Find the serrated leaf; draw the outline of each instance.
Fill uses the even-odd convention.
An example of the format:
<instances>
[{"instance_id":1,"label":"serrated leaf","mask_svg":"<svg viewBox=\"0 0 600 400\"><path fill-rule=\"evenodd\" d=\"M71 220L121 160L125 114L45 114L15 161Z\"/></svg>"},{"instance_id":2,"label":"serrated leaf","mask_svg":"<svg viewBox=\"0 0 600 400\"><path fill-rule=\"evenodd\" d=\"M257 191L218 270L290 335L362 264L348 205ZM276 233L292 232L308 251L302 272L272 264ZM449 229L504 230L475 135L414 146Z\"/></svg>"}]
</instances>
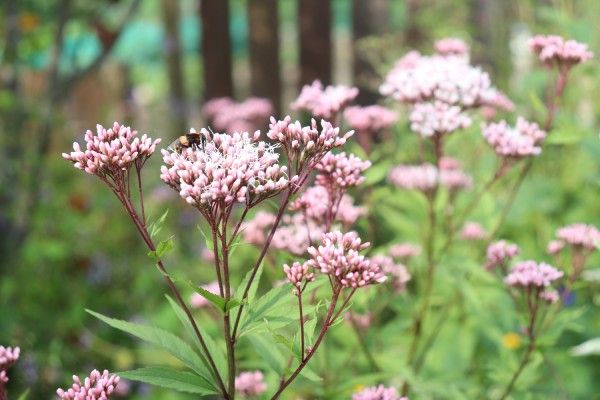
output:
<instances>
[{"instance_id":1,"label":"serrated leaf","mask_svg":"<svg viewBox=\"0 0 600 400\"><path fill-rule=\"evenodd\" d=\"M253 303L249 304L241 322L239 331L240 336L251 331L258 329L266 329L265 320L271 325L271 329L277 329L287 325L295 320L295 317L291 317L289 311L289 303L291 299L291 289L285 285L272 289Z\"/></svg>"},{"instance_id":2,"label":"serrated leaf","mask_svg":"<svg viewBox=\"0 0 600 400\"><path fill-rule=\"evenodd\" d=\"M199 286L195 288L196 293L197 292L210 302L220 310L225 311L227 301L226 299L207 290Z\"/></svg>"},{"instance_id":3,"label":"serrated leaf","mask_svg":"<svg viewBox=\"0 0 600 400\"><path fill-rule=\"evenodd\" d=\"M207 386L205 381L201 377L189 372L179 371L164 367L147 367L130 371L120 372L117 374L126 379L137 381L183 392L204 395L217 394L218 392L212 387Z\"/></svg>"},{"instance_id":4,"label":"serrated leaf","mask_svg":"<svg viewBox=\"0 0 600 400\"><path fill-rule=\"evenodd\" d=\"M126 321L110 318L90 310L85 310L89 313L112 327L130 334L163 349L181 361L189 368L195 372L210 386L216 389L213 383L213 379L208 369L206 360L192 349L187 343L177 336L169 332L162 329L144 325L131 323Z\"/></svg>"},{"instance_id":5,"label":"serrated leaf","mask_svg":"<svg viewBox=\"0 0 600 400\"><path fill-rule=\"evenodd\" d=\"M167 209L158 219L150 224L149 225L149 230L151 238L152 238L156 237L161 230L165 220L168 214L169 210Z\"/></svg>"},{"instance_id":6,"label":"serrated leaf","mask_svg":"<svg viewBox=\"0 0 600 400\"><path fill-rule=\"evenodd\" d=\"M157 262L161 260L164 255L169 252L174 248L173 235L171 237L158 243L155 250L147 253L150 258Z\"/></svg>"},{"instance_id":7,"label":"serrated leaf","mask_svg":"<svg viewBox=\"0 0 600 400\"><path fill-rule=\"evenodd\" d=\"M263 263L259 266L253 281L248 292L247 300L248 304L252 303L255 299L257 290L259 285L263 270ZM240 284L237 290L236 290L234 298L241 302L243 296L244 290L248 284L249 281L252 274L252 269L246 273L246 274Z\"/></svg>"}]
</instances>

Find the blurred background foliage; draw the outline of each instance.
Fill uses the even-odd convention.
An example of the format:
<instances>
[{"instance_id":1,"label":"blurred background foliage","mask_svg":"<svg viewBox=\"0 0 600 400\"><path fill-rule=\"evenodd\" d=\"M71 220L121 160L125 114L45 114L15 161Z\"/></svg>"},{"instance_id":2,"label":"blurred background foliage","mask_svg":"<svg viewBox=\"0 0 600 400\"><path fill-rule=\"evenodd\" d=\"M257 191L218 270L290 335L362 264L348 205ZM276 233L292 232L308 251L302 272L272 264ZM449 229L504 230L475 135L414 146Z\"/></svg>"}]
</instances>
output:
<instances>
[{"instance_id":1,"label":"blurred background foliage","mask_svg":"<svg viewBox=\"0 0 600 400\"><path fill-rule=\"evenodd\" d=\"M224 14L217 0L142 1L132 0L3 0L0 10L3 22L0 74L0 344L21 346L22 358L14 370L9 391L16 394L30 387L30 399L50 398L56 388L67 384L72 373L88 373L93 367L121 370L166 357L105 326L85 312L86 307L117 318L145 320L173 330L180 329L164 298L163 285L130 223L110 193L91 177L76 173L60 156L85 129L119 119L168 143L188 126L203 127L200 107L206 99L224 94L242 99L252 94L270 97L285 114L300 85L318 77L327 83L355 84L362 88L361 103L378 102L375 90L391 63L410 48L429 53L434 40L448 35L462 38L472 45L473 60L491 73L495 84L516 101L518 113L540 121L543 117L542 99L549 75L535 63L526 48L526 39L534 33L554 33L586 42L595 53L600 54L600 2L593 0L386 0L278 1L230 0ZM600 143L598 136L600 69L596 60L575 69L550 142L515 201L499 236L519 243L525 258L547 259L544 248L558 226L578 221L600 225ZM435 305L442 316L446 302L457 302L415 388L417 398L486 398L494 393L481 390L507 380L518 360L518 345L506 343L507 334L519 333L515 315L500 311L512 308L506 294L481 269L482 249L463 243L443 262ZM360 345L348 326L338 326L313 368L324 378L318 385L301 379L295 389L306 398L347 398L354 389L383 379L400 382L404 372L397 356L405 351L411 307L410 294L385 303L376 328L364 334L384 372L375 372L356 350ZM546 382L518 398L600 399L600 356L572 357L567 349L600 335L598 273L585 290L578 291L572 308L567 309L559 333L548 339L547 358L534 361L546 367L529 369L521 383ZM416 161L416 142L403 115L392 136L374 149L367 189L355 194L371 211L358 227L376 246L374 252L383 252L391 242L421 240L424 200L414 194L392 190L383 180L393 163ZM166 231L175 236L176 250L168 259L182 279L205 283L211 280L211 269L200 259L203 243L198 216L158 181L159 157L155 157L145 169L149 210L154 219L169 209ZM451 140L449 149L481 183L494 167L494 156L482 145L478 124ZM485 198L473 218L491 230L506 199L508 179ZM188 398L143 386L134 386L131 398ZM384 289L374 289L358 297L355 307L368 312ZM229 21L229 39L208 28L203 19L220 20ZM235 257L241 272L256 250L243 245ZM274 254L268 267L271 282L280 278L281 255ZM253 38L252 32L262 29L275 36L275 49ZM250 22L249 15L262 7L276 17ZM212 44L228 51L231 62L208 48ZM202 320L209 330L218 328L206 314ZM256 70L252 48L262 52ZM596 254L589 262L598 270L600 259ZM318 32L301 24L321 23ZM262 368L258 359L243 367ZM462 278L467 271L473 276L468 284Z\"/></svg>"}]
</instances>

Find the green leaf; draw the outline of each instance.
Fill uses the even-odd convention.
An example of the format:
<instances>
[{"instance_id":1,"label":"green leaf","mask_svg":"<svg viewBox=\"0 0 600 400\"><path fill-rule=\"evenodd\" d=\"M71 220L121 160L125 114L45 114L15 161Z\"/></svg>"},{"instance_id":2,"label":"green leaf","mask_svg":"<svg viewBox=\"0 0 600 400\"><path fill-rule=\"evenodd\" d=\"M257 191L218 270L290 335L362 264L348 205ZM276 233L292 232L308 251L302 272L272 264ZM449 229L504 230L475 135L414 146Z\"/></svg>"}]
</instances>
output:
<instances>
[{"instance_id":1,"label":"green leaf","mask_svg":"<svg viewBox=\"0 0 600 400\"><path fill-rule=\"evenodd\" d=\"M26 389L18 398L17 400L26 400L29 394L30 390L31 389Z\"/></svg>"},{"instance_id":2,"label":"green leaf","mask_svg":"<svg viewBox=\"0 0 600 400\"><path fill-rule=\"evenodd\" d=\"M220 346L214 342L211 336L204 333L203 338L207 347L209 350L221 377L226 381L228 375L226 362L226 358L223 346ZM196 335L192 325L184 311L170 296L166 295L167 298L176 315L190 336L195 339L194 341L199 351L202 352L200 345L196 339ZM209 368L208 361L203 357L202 357L206 367Z\"/></svg>"},{"instance_id":3,"label":"green leaf","mask_svg":"<svg viewBox=\"0 0 600 400\"><path fill-rule=\"evenodd\" d=\"M183 392L204 395L217 394L218 392L211 386L207 386L206 382L200 377L192 373L174 370L169 368L161 367L147 367L130 371L120 372L117 374L126 379L137 381Z\"/></svg>"},{"instance_id":4,"label":"green leaf","mask_svg":"<svg viewBox=\"0 0 600 400\"><path fill-rule=\"evenodd\" d=\"M201 225L198 225L198 229L203 237L205 241L205 244L206 248L212 251L214 247L212 237L209 237L200 226Z\"/></svg>"},{"instance_id":5,"label":"green leaf","mask_svg":"<svg viewBox=\"0 0 600 400\"><path fill-rule=\"evenodd\" d=\"M199 286L195 288L195 291L202 295L202 296L218 308L219 310L224 311L226 306L227 301L226 299L207 290Z\"/></svg>"},{"instance_id":6,"label":"green leaf","mask_svg":"<svg viewBox=\"0 0 600 400\"><path fill-rule=\"evenodd\" d=\"M164 255L172 250L174 246L173 237L172 235L171 237L167 239L160 242L159 243L154 251L150 251L146 254L156 262L160 261L163 256Z\"/></svg>"},{"instance_id":7,"label":"green leaf","mask_svg":"<svg viewBox=\"0 0 600 400\"><path fill-rule=\"evenodd\" d=\"M278 374L283 374L286 363L284 355L280 352L278 348L271 343L263 335L250 335L248 338L256 352L265 362L270 368Z\"/></svg>"},{"instance_id":8,"label":"green leaf","mask_svg":"<svg viewBox=\"0 0 600 400\"><path fill-rule=\"evenodd\" d=\"M168 214L169 210L167 209L158 219L150 224L149 225L149 230L151 238L152 238L156 237L161 230L165 220Z\"/></svg>"},{"instance_id":9,"label":"green leaf","mask_svg":"<svg viewBox=\"0 0 600 400\"><path fill-rule=\"evenodd\" d=\"M158 328L132 323L126 321L110 318L90 310L85 310L89 313L112 327L130 334L163 349L181 361L188 367L198 374L201 378L205 380L207 385L215 389L212 376L208 369L208 364L204 357L195 352L187 343L177 336L167 331Z\"/></svg>"},{"instance_id":10,"label":"green leaf","mask_svg":"<svg viewBox=\"0 0 600 400\"><path fill-rule=\"evenodd\" d=\"M264 321L268 321L271 329L277 329L287 325L295 320L298 317L290 315L290 302L292 298L290 286L284 285L272 289L253 303L250 303L240 325L240 336L245 333L255 330L264 330L268 328Z\"/></svg>"},{"instance_id":11,"label":"green leaf","mask_svg":"<svg viewBox=\"0 0 600 400\"><path fill-rule=\"evenodd\" d=\"M576 144L580 142L587 136L587 132L584 130L572 125L563 126L557 127L550 132L545 140L545 144L565 145Z\"/></svg>"},{"instance_id":12,"label":"green leaf","mask_svg":"<svg viewBox=\"0 0 600 400\"><path fill-rule=\"evenodd\" d=\"M263 263L259 266L253 281L248 293L247 299L248 305L254 301L259 284L262 275L263 269ZM246 273L243 279L235 293L234 298L241 302L243 296L244 290L248 284L249 281L252 274L252 269Z\"/></svg>"}]
</instances>

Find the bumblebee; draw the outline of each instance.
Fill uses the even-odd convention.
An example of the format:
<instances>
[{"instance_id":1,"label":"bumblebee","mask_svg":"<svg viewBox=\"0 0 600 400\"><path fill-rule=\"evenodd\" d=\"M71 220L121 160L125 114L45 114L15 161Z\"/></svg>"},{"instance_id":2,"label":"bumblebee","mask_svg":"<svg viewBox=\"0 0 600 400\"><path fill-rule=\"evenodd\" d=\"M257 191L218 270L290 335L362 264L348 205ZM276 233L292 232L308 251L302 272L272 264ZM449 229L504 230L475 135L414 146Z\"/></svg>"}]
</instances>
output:
<instances>
[{"instance_id":1,"label":"bumblebee","mask_svg":"<svg viewBox=\"0 0 600 400\"><path fill-rule=\"evenodd\" d=\"M206 137L202 133L191 130L190 132L184 135L180 136L168 146L168 149L175 152L180 153L187 148L199 148L203 149L206 143Z\"/></svg>"}]
</instances>

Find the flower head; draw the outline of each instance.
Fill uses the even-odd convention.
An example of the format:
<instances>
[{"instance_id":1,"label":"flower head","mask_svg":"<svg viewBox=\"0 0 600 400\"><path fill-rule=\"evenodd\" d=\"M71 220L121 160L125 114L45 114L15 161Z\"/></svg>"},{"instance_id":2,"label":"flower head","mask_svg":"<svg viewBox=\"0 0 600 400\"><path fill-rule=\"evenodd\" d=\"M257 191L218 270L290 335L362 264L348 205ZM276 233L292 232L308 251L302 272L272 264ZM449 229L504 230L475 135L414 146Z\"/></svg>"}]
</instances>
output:
<instances>
[{"instance_id":1,"label":"flower head","mask_svg":"<svg viewBox=\"0 0 600 400\"><path fill-rule=\"evenodd\" d=\"M66 390L58 389L57 393L60 398L64 400L108 400L115 389L120 379L117 375L111 374L105 369L102 374L97 370L93 370L90 375L82 382L78 376L73 375L73 383L72 387Z\"/></svg>"},{"instance_id":2,"label":"flower head","mask_svg":"<svg viewBox=\"0 0 600 400\"><path fill-rule=\"evenodd\" d=\"M485 126L483 130L483 137L499 156L518 159L523 157L540 155L541 151L540 143L546 138L546 132L540 129L538 124L527 121L519 116L515 128L509 126L506 121L502 121Z\"/></svg>"},{"instance_id":3,"label":"flower head","mask_svg":"<svg viewBox=\"0 0 600 400\"><path fill-rule=\"evenodd\" d=\"M411 276L406 267L402 264L396 263L391 257L383 255L376 255L371 258L373 263L379 265L382 270L390 279L393 285L394 289L396 293L400 293L405 292L407 283L411 280Z\"/></svg>"},{"instance_id":4,"label":"flower head","mask_svg":"<svg viewBox=\"0 0 600 400\"><path fill-rule=\"evenodd\" d=\"M372 105L368 106L354 106L346 108L344 112L344 117L350 127L361 132L376 133L393 125L398 119L397 113L379 105Z\"/></svg>"},{"instance_id":5,"label":"flower head","mask_svg":"<svg viewBox=\"0 0 600 400\"><path fill-rule=\"evenodd\" d=\"M365 178L362 173L371 166L371 162L362 160L353 154L348 155L344 152L337 154L328 152L315 167L319 174L316 178L316 183L325 187L332 186L344 189L353 186L357 186L363 183Z\"/></svg>"},{"instance_id":6,"label":"flower head","mask_svg":"<svg viewBox=\"0 0 600 400\"><path fill-rule=\"evenodd\" d=\"M600 231L595 226L581 223L576 223L561 228L557 230L556 235L558 239L576 248L583 248L587 250L592 250L600 246Z\"/></svg>"},{"instance_id":7,"label":"flower head","mask_svg":"<svg viewBox=\"0 0 600 400\"><path fill-rule=\"evenodd\" d=\"M389 249L389 253L393 258L402 259L406 259L418 256L420 255L422 250L420 246L416 244L410 243L400 243L392 245Z\"/></svg>"},{"instance_id":8,"label":"flower head","mask_svg":"<svg viewBox=\"0 0 600 400\"><path fill-rule=\"evenodd\" d=\"M499 266L507 265L505 264L516 256L519 252L519 248L516 244L510 243L504 240L500 240L490 244L487 249L486 256L487 260L485 265L486 269L490 270Z\"/></svg>"},{"instance_id":9,"label":"flower head","mask_svg":"<svg viewBox=\"0 0 600 400\"><path fill-rule=\"evenodd\" d=\"M258 130L253 136L247 133L222 134L218 133L211 134L203 128L200 133L207 139L203 147L185 148L181 152L162 150L165 165L161 167L161 179L175 190L190 204L200 208L206 208L215 202L228 206L236 202L245 202L252 205L263 199L274 196L288 187L287 167L278 165L279 154L275 152L275 146L258 140L260 134Z\"/></svg>"},{"instance_id":10,"label":"flower head","mask_svg":"<svg viewBox=\"0 0 600 400\"><path fill-rule=\"evenodd\" d=\"M306 110L314 116L319 118L332 119L352 101L355 99L359 92L356 87L349 87L341 85L323 87L323 85L319 80L315 80L312 84L303 86L300 94L296 100L291 104L291 108L295 110Z\"/></svg>"},{"instance_id":11,"label":"flower head","mask_svg":"<svg viewBox=\"0 0 600 400\"><path fill-rule=\"evenodd\" d=\"M557 291L553 289L546 289L539 294L540 299L544 300L545 301L549 304L553 304L557 302L558 301L560 296L559 295Z\"/></svg>"},{"instance_id":12,"label":"flower head","mask_svg":"<svg viewBox=\"0 0 600 400\"><path fill-rule=\"evenodd\" d=\"M308 188L294 201L290 205L290 209L294 211L300 211L317 224L322 224L327 215L332 202L331 195L331 188L318 184ZM366 209L363 207L358 207L354 205L352 197L346 194L341 197L335 218L345 226L352 225L360 217L366 214Z\"/></svg>"},{"instance_id":13,"label":"flower head","mask_svg":"<svg viewBox=\"0 0 600 400\"><path fill-rule=\"evenodd\" d=\"M91 174L97 175L102 178L119 176L133 165L140 168L147 159L155 151L156 145L160 143L160 139L153 140L146 135L137 138L137 131L115 122L112 128L107 129L98 124L96 135L89 129L85 134L86 149L82 150L78 142L73 143L73 152L62 154L63 158L72 162L75 167Z\"/></svg>"},{"instance_id":14,"label":"flower head","mask_svg":"<svg viewBox=\"0 0 600 400\"><path fill-rule=\"evenodd\" d=\"M536 35L529 40L529 46L533 53L537 55L542 63L550 68L556 64L569 68L575 65L589 60L593 57L593 53L589 51L587 45L573 40L568 40L556 35Z\"/></svg>"},{"instance_id":15,"label":"flower head","mask_svg":"<svg viewBox=\"0 0 600 400\"><path fill-rule=\"evenodd\" d=\"M315 280L314 273L311 272L309 266L305 264L301 264L298 262L294 262L291 266L284 264L283 268L289 282L297 288L301 292L303 284L307 282L311 282Z\"/></svg>"},{"instance_id":16,"label":"flower head","mask_svg":"<svg viewBox=\"0 0 600 400\"><path fill-rule=\"evenodd\" d=\"M0 385L7 383L9 379L7 372L8 368L12 366L18 359L20 355L20 347L8 347L0 346Z\"/></svg>"},{"instance_id":17,"label":"flower head","mask_svg":"<svg viewBox=\"0 0 600 400\"><path fill-rule=\"evenodd\" d=\"M369 243L363 243L355 232L349 232L344 234L338 231L323 234L322 243L317 248L311 247L307 250L311 257L305 264L322 272L331 276L337 284L343 287L349 287L356 288L371 284L382 283L387 279L380 266L359 253L369 246Z\"/></svg>"},{"instance_id":18,"label":"flower head","mask_svg":"<svg viewBox=\"0 0 600 400\"><path fill-rule=\"evenodd\" d=\"M216 130L229 133L238 132L249 132L263 127L270 116L273 112L273 107L270 101L266 98L250 97L243 101L238 103L227 97L223 97L210 100L204 106L202 110L205 117L209 119Z\"/></svg>"},{"instance_id":19,"label":"flower head","mask_svg":"<svg viewBox=\"0 0 600 400\"><path fill-rule=\"evenodd\" d=\"M386 387L381 385L374 387L369 387L357 393L352 396L352 400L409 400L405 397L400 397L396 389L392 387Z\"/></svg>"},{"instance_id":20,"label":"flower head","mask_svg":"<svg viewBox=\"0 0 600 400\"><path fill-rule=\"evenodd\" d=\"M466 240L481 240L486 238L487 233L483 227L479 223L471 221L467 221L464 225L461 231L460 235L461 239Z\"/></svg>"},{"instance_id":21,"label":"flower head","mask_svg":"<svg viewBox=\"0 0 600 400\"><path fill-rule=\"evenodd\" d=\"M420 165L400 165L393 167L388 176L389 181L394 185L403 189L419 190L425 192L432 191L440 185L452 191L459 189L469 189L472 185L472 178L459 169L453 169L447 168L439 169L429 163L425 163Z\"/></svg>"},{"instance_id":22,"label":"flower head","mask_svg":"<svg viewBox=\"0 0 600 400\"><path fill-rule=\"evenodd\" d=\"M251 372L243 372L238 375L235 379L235 390L239 393L245 396L255 396L261 394L267 390L267 386L264 381L264 377L262 372L258 371L253 371Z\"/></svg>"},{"instance_id":23,"label":"flower head","mask_svg":"<svg viewBox=\"0 0 600 400\"><path fill-rule=\"evenodd\" d=\"M441 55L448 56L468 56L469 52L469 47L463 40L456 38L444 38L435 42L434 46L436 53Z\"/></svg>"},{"instance_id":24,"label":"flower head","mask_svg":"<svg viewBox=\"0 0 600 400\"><path fill-rule=\"evenodd\" d=\"M419 134L424 137L431 137L435 135L441 135L453 133L454 131L466 128L471 125L471 119L464 113L460 107L456 106L452 106L444 102L438 101L432 102L416 103L413 108L409 118L411 123L411 128L414 132Z\"/></svg>"},{"instance_id":25,"label":"flower head","mask_svg":"<svg viewBox=\"0 0 600 400\"><path fill-rule=\"evenodd\" d=\"M511 286L519 287L547 287L554 281L561 278L563 276L563 272L556 269L550 265L545 263L538 263L531 260L518 262L511 270L509 274L505 279L505 283Z\"/></svg>"}]
</instances>

